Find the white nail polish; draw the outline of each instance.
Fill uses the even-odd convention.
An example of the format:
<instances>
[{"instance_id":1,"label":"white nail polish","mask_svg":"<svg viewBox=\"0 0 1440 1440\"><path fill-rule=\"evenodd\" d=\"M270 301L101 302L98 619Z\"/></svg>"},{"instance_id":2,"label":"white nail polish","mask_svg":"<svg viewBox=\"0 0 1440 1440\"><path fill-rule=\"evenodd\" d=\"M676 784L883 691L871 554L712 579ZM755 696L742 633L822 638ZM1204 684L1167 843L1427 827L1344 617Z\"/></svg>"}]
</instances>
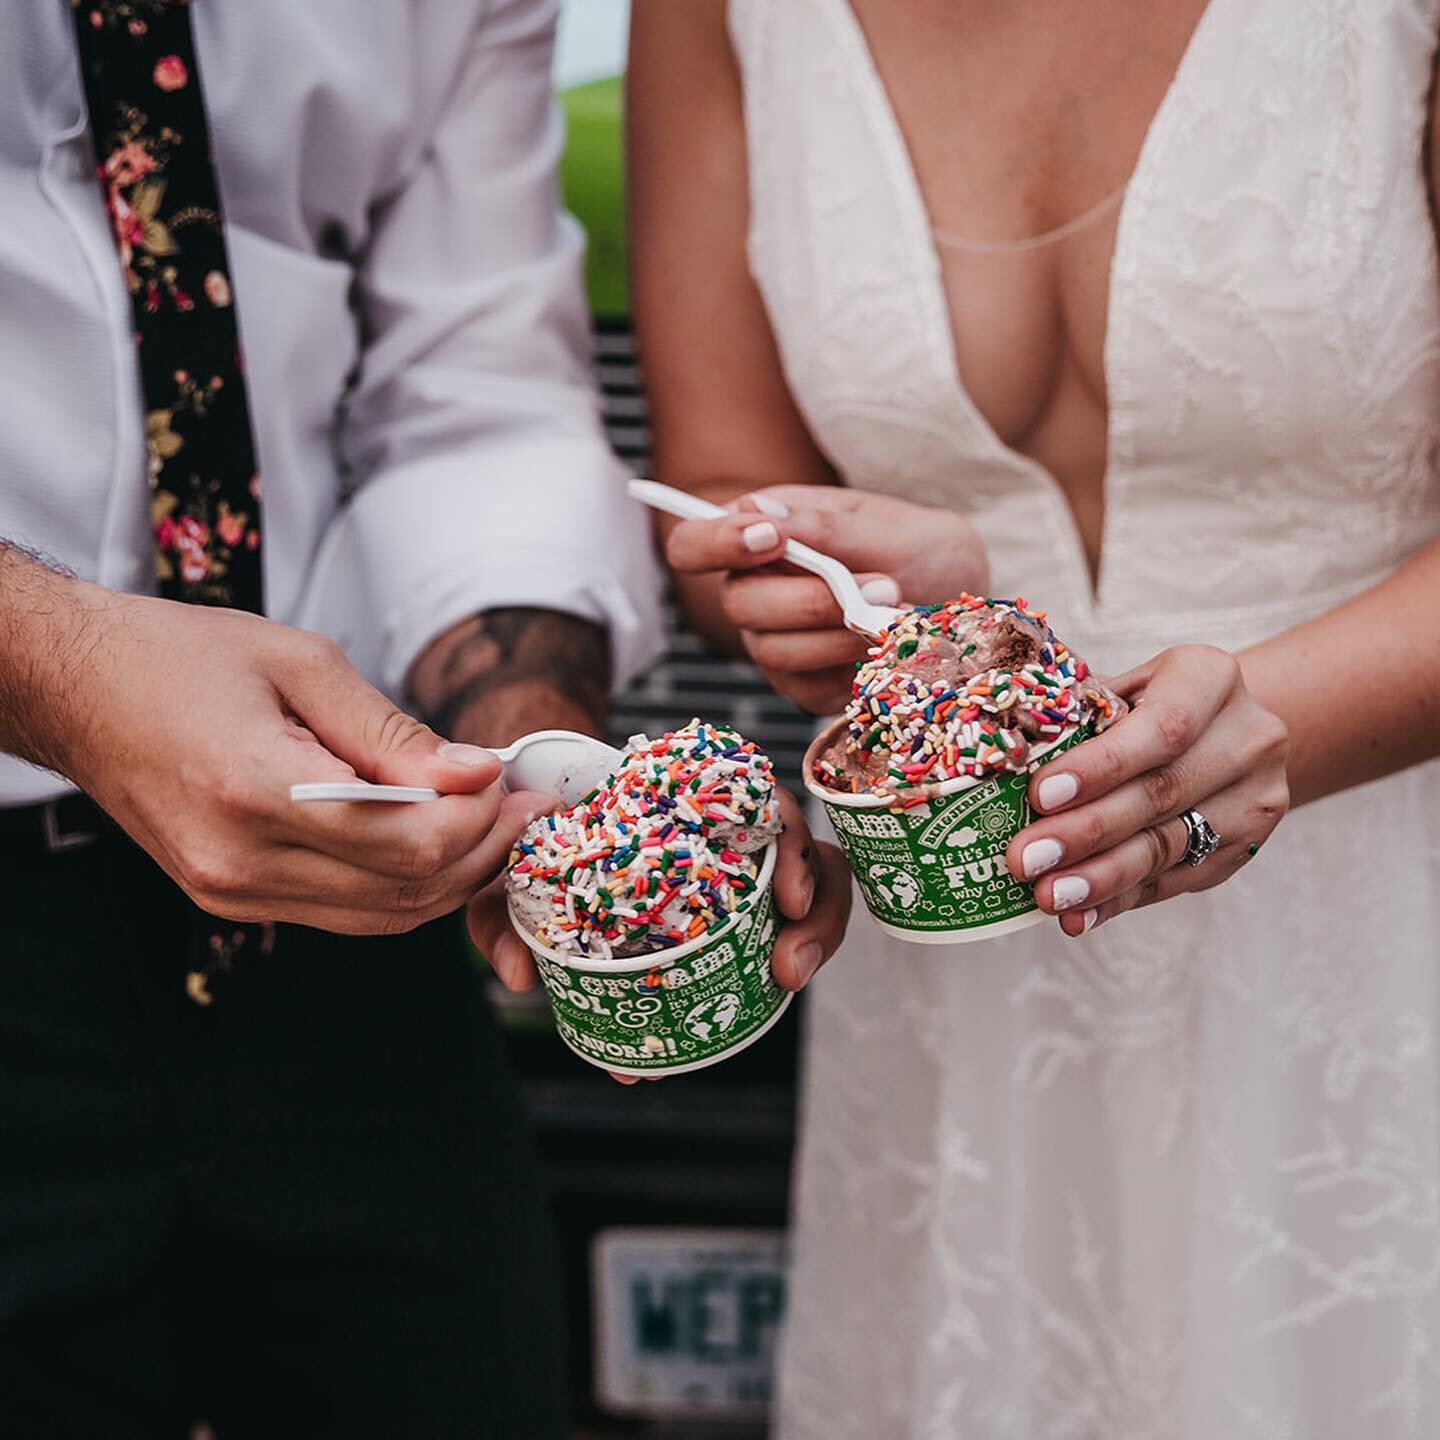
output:
<instances>
[{"instance_id":1,"label":"white nail polish","mask_svg":"<svg viewBox=\"0 0 1440 1440\"><path fill-rule=\"evenodd\" d=\"M895 605L899 603L900 595L898 584L890 577L877 577L866 582L861 587L862 598L873 604L886 605Z\"/></svg>"},{"instance_id":2,"label":"white nail polish","mask_svg":"<svg viewBox=\"0 0 1440 1440\"><path fill-rule=\"evenodd\" d=\"M1032 842L1024 847L1021 858L1025 879L1033 879L1053 868L1060 862L1063 852L1060 843L1052 838L1044 838Z\"/></svg>"},{"instance_id":3,"label":"white nail polish","mask_svg":"<svg viewBox=\"0 0 1440 1440\"><path fill-rule=\"evenodd\" d=\"M1094 908L1090 908L1085 911L1082 920L1082 935L1094 927L1098 919L1098 909Z\"/></svg>"},{"instance_id":4,"label":"white nail polish","mask_svg":"<svg viewBox=\"0 0 1440 1440\"><path fill-rule=\"evenodd\" d=\"M791 513L790 508L782 502L772 497L757 493L753 493L747 498L763 513L777 519L787 519Z\"/></svg>"},{"instance_id":5,"label":"white nail polish","mask_svg":"<svg viewBox=\"0 0 1440 1440\"><path fill-rule=\"evenodd\" d=\"M778 532L773 524L767 521L750 525L742 531L742 540L747 549L755 553L761 553L774 547L778 541Z\"/></svg>"},{"instance_id":6,"label":"white nail polish","mask_svg":"<svg viewBox=\"0 0 1440 1440\"><path fill-rule=\"evenodd\" d=\"M1069 773L1059 773L1041 778L1038 788L1038 801L1040 809L1047 812L1063 805L1072 800L1078 792L1078 782L1075 776Z\"/></svg>"},{"instance_id":7,"label":"white nail polish","mask_svg":"<svg viewBox=\"0 0 1440 1440\"><path fill-rule=\"evenodd\" d=\"M1059 877L1052 884L1052 899L1056 910L1061 911L1072 909L1081 904L1089 897L1090 889L1087 880L1077 875Z\"/></svg>"}]
</instances>

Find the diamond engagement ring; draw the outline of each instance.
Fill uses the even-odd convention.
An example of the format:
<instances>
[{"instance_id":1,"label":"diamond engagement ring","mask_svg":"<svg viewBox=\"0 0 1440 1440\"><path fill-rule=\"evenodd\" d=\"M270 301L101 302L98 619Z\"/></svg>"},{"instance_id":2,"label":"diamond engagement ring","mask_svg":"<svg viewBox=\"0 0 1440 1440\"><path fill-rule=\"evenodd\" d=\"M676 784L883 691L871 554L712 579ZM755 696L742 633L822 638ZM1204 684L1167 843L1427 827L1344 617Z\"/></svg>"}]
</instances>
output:
<instances>
[{"instance_id":1,"label":"diamond engagement ring","mask_svg":"<svg viewBox=\"0 0 1440 1440\"><path fill-rule=\"evenodd\" d=\"M1221 837L1198 809L1190 808L1183 812L1180 817L1187 829L1187 843L1181 858L1182 863L1192 866L1200 865L1221 846Z\"/></svg>"}]
</instances>

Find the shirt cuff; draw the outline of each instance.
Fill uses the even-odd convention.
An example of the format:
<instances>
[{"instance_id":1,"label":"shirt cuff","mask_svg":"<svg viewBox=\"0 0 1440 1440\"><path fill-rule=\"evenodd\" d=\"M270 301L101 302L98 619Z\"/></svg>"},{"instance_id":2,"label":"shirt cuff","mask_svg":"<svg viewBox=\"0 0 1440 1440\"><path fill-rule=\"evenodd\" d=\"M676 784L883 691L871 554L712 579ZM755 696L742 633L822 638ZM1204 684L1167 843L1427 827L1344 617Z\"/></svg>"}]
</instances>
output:
<instances>
[{"instance_id":1,"label":"shirt cuff","mask_svg":"<svg viewBox=\"0 0 1440 1440\"><path fill-rule=\"evenodd\" d=\"M411 665L433 638L474 613L497 607L534 607L562 611L602 625L609 632L615 687L622 687L663 652L659 575L646 512L624 493L628 472L600 442L563 439L517 439L469 460L461 453L409 463L372 479L354 495L323 543L298 623L336 638L360 672L400 701Z\"/></svg>"}]
</instances>

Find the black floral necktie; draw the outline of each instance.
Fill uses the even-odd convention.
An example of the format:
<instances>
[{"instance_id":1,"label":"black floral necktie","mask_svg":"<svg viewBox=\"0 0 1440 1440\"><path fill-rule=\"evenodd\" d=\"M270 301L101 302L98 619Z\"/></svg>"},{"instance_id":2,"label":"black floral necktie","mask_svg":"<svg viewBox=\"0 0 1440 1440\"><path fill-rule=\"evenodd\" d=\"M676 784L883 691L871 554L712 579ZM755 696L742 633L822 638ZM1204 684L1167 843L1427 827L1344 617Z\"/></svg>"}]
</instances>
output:
<instances>
[{"instance_id":1,"label":"black floral necktie","mask_svg":"<svg viewBox=\"0 0 1440 1440\"><path fill-rule=\"evenodd\" d=\"M223 222L187 0L72 0L81 68L100 182L131 301L145 410L158 592L168 599L262 612L260 484ZM234 925L197 912L196 949L186 987L198 1004L210 1004L209 982L243 949L269 950L274 927Z\"/></svg>"},{"instance_id":2,"label":"black floral necktie","mask_svg":"<svg viewBox=\"0 0 1440 1440\"><path fill-rule=\"evenodd\" d=\"M221 210L187 0L72 0L83 78L101 183L132 305L146 417L156 561L160 592L166 598L261 611L260 488Z\"/></svg>"}]
</instances>

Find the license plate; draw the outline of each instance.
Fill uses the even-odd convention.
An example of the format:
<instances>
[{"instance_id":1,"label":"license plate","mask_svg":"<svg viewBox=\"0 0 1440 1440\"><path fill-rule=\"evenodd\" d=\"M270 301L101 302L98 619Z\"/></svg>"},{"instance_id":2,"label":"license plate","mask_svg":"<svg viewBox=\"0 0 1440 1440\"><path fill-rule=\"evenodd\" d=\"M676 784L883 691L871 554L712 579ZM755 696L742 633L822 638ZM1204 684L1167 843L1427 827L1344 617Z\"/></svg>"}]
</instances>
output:
<instances>
[{"instance_id":1,"label":"license plate","mask_svg":"<svg viewBox=\"0 0 1440 1440\"><path fill-rule=\"evenodd\" d=\"M766 1413L772 1395L774 1348L785 1296L785 1243L782 1231L741 1229L616 1228L599 1231L592 1244L596 1402L608 1411L659 1418L693 1417L760 1418Z\"/></svg>"}]
</instances>

